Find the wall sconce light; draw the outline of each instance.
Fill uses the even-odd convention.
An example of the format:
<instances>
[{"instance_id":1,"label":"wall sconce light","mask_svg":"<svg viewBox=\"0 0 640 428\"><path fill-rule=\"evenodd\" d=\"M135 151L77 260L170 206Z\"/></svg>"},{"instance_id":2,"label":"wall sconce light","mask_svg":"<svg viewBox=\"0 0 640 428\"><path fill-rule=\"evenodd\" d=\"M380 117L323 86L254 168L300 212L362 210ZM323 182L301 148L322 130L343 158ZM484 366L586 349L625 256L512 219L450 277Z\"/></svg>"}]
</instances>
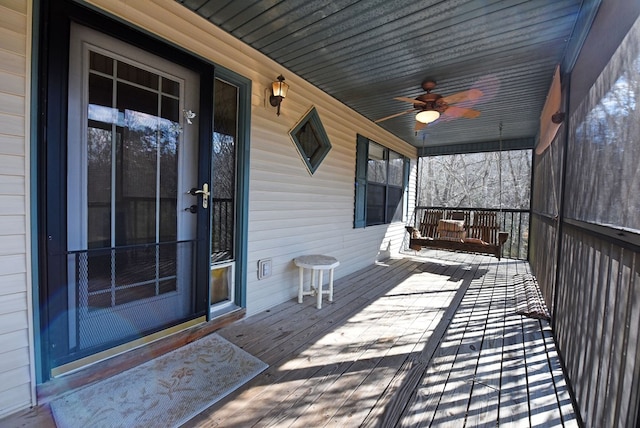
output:
<instances>
[{"instance_id":1,"label":"wall sconce light","mask_svg":"<svg viewBox=\"0 0 640 428\"><path fill-rule=\"evenodd\" d=\"M419 122L426 124L433 122L439 118L440 117L440 113L436 110L423 110L416 114L416 120Z\"/></svg>"},{"instance_id":2,"label":"wall sconce light","mask_svg":"<svg viewBox=\"0 0 640 428\"><path fill-rule=\"evenodd\" d=\"M270 97L270 104L275 107L277 106L277 115L280 116L280 107L282 100L286 97L289 86L287 83L284 83L285 78L281 75L277 76L277 81L272 82L272 94Z\"/></svg>"}]
</instances>

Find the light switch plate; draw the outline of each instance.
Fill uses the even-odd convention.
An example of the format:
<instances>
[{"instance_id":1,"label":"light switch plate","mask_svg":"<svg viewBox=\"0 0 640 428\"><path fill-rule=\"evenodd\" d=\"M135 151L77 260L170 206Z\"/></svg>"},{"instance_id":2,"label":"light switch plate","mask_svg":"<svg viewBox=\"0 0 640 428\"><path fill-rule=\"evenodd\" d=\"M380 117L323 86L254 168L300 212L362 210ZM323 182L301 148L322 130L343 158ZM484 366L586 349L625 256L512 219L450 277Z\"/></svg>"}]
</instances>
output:
<instances>
[{"instance_id":1,"label":"light switch plate","mask_svg":"<svg viewBox=\"0 0 640 428\"><path fill-rule=\"evenodd\" d=\"M258 261L258 278L259 280L267 278L271 276L272 270L272 260L270 259L263 259Z\"/></svg>"}]
</instances>

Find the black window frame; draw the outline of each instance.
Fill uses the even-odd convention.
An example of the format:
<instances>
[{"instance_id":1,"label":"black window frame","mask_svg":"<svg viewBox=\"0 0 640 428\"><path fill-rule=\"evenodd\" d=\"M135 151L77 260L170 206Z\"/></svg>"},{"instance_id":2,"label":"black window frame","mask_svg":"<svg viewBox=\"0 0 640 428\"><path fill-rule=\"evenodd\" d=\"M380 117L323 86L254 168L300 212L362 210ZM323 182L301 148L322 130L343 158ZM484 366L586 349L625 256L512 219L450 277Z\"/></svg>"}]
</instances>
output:
<instances>
[{"instance_id":1,"label":"black window frame","mask_svg":"<svg viewBox=\"0 0 640 428\"><path fill-rule=\"evenodd\" d=\"M356 170L354 216L354 228L389 224L403 221L406 208L406 202L409 177L409 166L410 160L401 154L381 144L362 136L358 134L356 152ZM384 181L376 182L371 180L368 175L371 161L384 161ZM401 185L390 183L390 179L398 176L390 173L392 166L390 160L393 155L402 162ZM370 158L372 144L382 149L382 155L375 159ZM395 196L398 201L389 201Z\"/></svg>"}]
</instances>

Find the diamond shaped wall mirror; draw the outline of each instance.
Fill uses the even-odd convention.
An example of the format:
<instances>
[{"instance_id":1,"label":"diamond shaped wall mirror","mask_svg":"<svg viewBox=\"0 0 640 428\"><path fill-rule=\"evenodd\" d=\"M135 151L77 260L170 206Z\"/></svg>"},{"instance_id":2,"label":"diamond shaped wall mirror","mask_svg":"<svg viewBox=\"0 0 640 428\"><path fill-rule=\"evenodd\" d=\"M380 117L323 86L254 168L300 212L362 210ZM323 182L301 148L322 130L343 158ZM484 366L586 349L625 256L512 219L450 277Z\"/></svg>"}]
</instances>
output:
<instances>
[{"instance_id":1,"label":"diamond shaped wall mirror","mask_svg":"<svg viewBox=\"0 0 640 428\"><path fill-rule=\"evenodd\" d=\"M331 144L327 136L315 107L312 107L303 117L294 128L290 131L290 135L299 152L301 157L310 173L313 174L331 149Z\"/></svg>"}]
</instances>

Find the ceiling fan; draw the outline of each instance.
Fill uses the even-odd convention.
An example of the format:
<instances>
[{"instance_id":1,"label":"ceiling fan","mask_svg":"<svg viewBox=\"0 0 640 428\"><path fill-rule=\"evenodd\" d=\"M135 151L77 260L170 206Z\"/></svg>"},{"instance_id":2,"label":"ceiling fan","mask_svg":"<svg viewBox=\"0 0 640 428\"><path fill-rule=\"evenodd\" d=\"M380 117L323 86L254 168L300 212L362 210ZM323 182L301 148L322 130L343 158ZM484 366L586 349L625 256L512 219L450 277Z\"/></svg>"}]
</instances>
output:
<instances>
[{"instance_id":1,"label":"ceiling fan","mask_svg":"<svg viewBox=\"0 0 640 428\"><path fill-rule=\"evenodd\" d=\"M377 123L412 112L417 111L416 118L416 125L415 130L418 131L439 118L441 114L451 117L477 118L481 112L465 107L452 105L454 104L469 101L473 102L478 99L484 94L480 89L472 89L444 97L439 94L430 92L436 87L436 81L428 80L422 83L422 87L427 93L420 95L414 99L405 97L395 97L396 100L412 103L414 107L408 110L375 120L375 123Z\"/></svg>"}]
</instances>

